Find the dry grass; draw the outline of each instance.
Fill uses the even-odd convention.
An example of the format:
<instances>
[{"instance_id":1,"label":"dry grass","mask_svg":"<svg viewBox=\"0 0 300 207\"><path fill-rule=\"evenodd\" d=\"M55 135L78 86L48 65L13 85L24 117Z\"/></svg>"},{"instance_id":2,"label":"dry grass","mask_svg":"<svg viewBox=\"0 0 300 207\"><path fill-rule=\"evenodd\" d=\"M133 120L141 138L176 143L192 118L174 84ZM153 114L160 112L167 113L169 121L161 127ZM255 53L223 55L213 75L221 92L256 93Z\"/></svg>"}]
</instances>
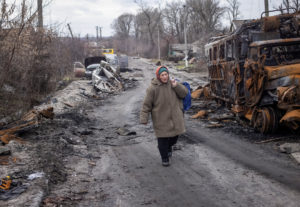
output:
<instances>
[{"instance_id":1,"label":"dry grass","mask_svg":"<svg viewBox=\"0 0 300 207\"><path fill-rule=\"evenodd\" d=\"M27 9L29 5L25 6L20 15L12 21L13 9L3 4L4 0L0 1L2 4L1 12L6 14L0 17L0 119L7 116L12 116L18 118L31 107L37 104L46 96L56 89L57 82L73 73L73 62L79 60L83 60L83 41L79 39L74 39L58 36L58 29L49 30L36 28L34 19L37 17Z\"/></svg>"}]
</instances>

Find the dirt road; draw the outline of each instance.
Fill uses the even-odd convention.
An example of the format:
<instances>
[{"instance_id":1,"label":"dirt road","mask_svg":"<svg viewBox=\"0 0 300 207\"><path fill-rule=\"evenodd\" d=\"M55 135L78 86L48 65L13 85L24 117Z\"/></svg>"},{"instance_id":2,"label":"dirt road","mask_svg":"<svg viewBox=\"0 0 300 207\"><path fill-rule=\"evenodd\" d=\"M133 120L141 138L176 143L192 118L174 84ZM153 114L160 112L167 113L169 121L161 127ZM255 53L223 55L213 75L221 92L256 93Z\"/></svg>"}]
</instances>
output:
<instances>
[{"instance_id":1,"label":"dirt road","mask_svg":"<svg viewBox=\"0 0 300 207\"><path fill-rule=\"evenodd\" d=\"M168 206L231 206L299 206L300 200L300 167L285 155L280 154L268 146L262 145L256 145L232 133L217 129L208 129L203 127L200 122L190 120L188 114L186 117L187 133L180 137L178 147L173 156L170 167L162 167L153 130L150 124L146 126L139 124L139 110L147 87L152 77L155 66L143 59L130 59L130 67L140 69L144 76L136 87L102 101L95 100L60 116L46 126L36 131L24 135L28 141L35 141L36 145L30 146L40 148L32 156L40 157L35 162L35 167L24 168L26 173L42 170L46 173L45 179L38 181L29 189L32 193L32 198L28 200L28 195L17 198L26 204L32 204L33 199L45 206L101 206L105 207L118 206L122 207L145 206L157 207ZM120 127L136 134L125 136L116 134ZM4 204L11 206L23 206L15 200ZM176 77L189 79L190 77L176 73ZM40 142L41 138L47 139L47 142ZM41 192L38 197L36 192Z\"/></svg>"}]
</instances>

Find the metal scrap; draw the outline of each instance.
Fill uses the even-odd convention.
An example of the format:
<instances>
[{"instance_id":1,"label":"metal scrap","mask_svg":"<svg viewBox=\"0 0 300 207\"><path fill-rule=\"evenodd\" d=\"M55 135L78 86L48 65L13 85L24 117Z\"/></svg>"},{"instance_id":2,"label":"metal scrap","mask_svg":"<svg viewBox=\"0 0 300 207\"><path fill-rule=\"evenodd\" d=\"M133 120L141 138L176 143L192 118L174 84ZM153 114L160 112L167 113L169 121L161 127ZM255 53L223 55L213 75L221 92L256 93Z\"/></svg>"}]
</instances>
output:
<instances>
[{"instance_id":1,"label":"metal scrap","mask_svg":"<svg viewBox=\"0 0 300 207\"><path fill-rule=\"evenodd\" d=\"M194 115L190 118L196 119L200 118L204 118L208 113L208 112L204 110L200 110L197 114Z\"/></svg>"},{"instance_id":2,"label":"metal scrap","mask_svg":"<svg viewBox=\"0 0 300 207\"><path fill-rule=\"evenodd\" d=\"M123 86L121 82L121 79L116 69L110 65L110 64L104 61L101 61L100 67L93 72L92 77L92 82L95 89L106 93L111 93L119 91L123 89Z\"/></svg>"},{"instance_id":3,"label":"metal scrap","mask_svg":"<svg viewBox=\"0 0 300 207\"><path fill-rule=\"evenodd\" d=\"M36 110L32 110L25 114L20 120L6 126L5 125L5 129L0 130L0 139L2 143L7 144L12 140L22 141L17 137L17 133L30 129L33 127L36 127L43 117L51 119L53 119L54 115L53 111L53 107L49 107L49 108L38 111Z\"/></svg>"}]
</instances>

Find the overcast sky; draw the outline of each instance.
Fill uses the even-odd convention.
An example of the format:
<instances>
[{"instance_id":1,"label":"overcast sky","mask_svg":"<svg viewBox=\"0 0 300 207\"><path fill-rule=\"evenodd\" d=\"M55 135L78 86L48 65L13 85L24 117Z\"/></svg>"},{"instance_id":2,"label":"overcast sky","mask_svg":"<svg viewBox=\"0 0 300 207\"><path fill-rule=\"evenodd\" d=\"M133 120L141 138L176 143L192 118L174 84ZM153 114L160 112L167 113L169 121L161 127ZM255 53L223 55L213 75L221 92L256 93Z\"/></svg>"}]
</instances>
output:
<instances>
[{"instance_id":1,"label":"overcast sky","mask_svg":"<svg viewBox=\"0 0 300 207\"><path fill-rule=\"evenodd\" d=\"M44 9L44 23L49 25L59 23L63 31L67 32L65 25L70 22L74 34L84 36L88 33L89 34L95 36L96 32L96 26L102 27L103 36L108 36L113 35L113 31L111 28L112 21L125 12L136 14L139 8L134 2L134 0L52 0L52 3ZM264 0L240 0L241 19L257 18L260 17L261 12L264 10ZM280 4L283 0L269 0L270 8L271 9ZM146 0L146 2L155 5L156 0ZM224 5L226 0L221 0L221 4ZM179 1L177 0L163 0L168 1Z\"/></svg>"}]
</instances>

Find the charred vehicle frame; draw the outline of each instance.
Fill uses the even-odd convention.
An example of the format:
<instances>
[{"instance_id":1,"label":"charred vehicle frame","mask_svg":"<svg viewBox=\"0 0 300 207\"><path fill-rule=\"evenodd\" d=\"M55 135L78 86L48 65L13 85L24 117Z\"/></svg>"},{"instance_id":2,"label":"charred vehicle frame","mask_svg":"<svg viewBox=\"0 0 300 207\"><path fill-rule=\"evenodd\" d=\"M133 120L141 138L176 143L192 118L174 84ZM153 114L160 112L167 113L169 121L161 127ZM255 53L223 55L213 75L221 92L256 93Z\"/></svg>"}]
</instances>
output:
<instances>
[{"instance_id":1,"label":"charred vehicle frame","mask_svg":"<svg viewBox=\"0 0 300 207\"><path fill-rule=\"evenodd\" d=\"M218 101L227 104L238 116L242 116L248 119L254 128L263 133L274 133L280 124L284 124L295 130L300 129L300 13L293 13L261 18L257 20L247 20L235 31L229 35L211 38L210 42L205 45L205 53L207 57L211 95Z\"/></svg>"}]
</instances>

